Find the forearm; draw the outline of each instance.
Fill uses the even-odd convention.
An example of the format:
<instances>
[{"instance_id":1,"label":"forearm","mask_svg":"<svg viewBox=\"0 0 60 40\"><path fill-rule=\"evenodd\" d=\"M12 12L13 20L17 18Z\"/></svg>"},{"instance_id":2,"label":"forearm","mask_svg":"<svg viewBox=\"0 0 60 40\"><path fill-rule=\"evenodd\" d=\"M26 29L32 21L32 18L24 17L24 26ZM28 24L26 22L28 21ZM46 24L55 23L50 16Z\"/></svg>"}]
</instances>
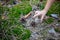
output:
<instances>
[{"instance_id":1,"label":"forearm","mask_svg":"<svg viewBox=\"0 0 60 40\"><path fill-rule=\"evenodd\" d=\"M47 0L46 6L45 6L44 10L48 11L51 6L54 2L56 0Z\"/></svg>"}]
</instances>

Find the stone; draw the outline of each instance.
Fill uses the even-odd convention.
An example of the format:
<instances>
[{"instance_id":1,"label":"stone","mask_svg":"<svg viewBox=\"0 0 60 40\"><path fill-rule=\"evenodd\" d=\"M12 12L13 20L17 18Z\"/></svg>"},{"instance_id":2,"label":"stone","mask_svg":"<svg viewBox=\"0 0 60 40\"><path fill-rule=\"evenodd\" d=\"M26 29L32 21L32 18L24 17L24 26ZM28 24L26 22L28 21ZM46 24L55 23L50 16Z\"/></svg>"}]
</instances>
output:
<instances>
[{"instance_id":1,"label":"stone","mask_svg":"<svg viewBox=\"0 0 60 40\"><path fill-rule=\"evenodd\" d=\"M51 17L58 19L58 14L51 14Z\"/></svg>"},{"instance_id":2,"label":"stone","mask_svg":"<svg viewBox=\"0 0 60 40\"><path fill-rule=\"evenodd\" d=\"M31 26L35 27L36 25L36 24L33 20L31 23Z\"/></svg>"},{"instance_id":3,"label":"stone","mask_svg":"<svg viewBox=\"0 0 60 40\"><path fill-rule=\"evenodd\" d=\"M39 35L35 33L37 32L34 32L31 34L31 38L29 39L32 39L37 40L39 36Z\"/></svg>"},{"instance_id":4,"label":"stone","mask_svg":"<svg viewBox=\"0 0 60 40\"><path fill-rule=\"evenodd\" d=\"M49 30L49 34L55 37L57 37L56 32L54 29L55 28L53 28Z\"/></svg>"},{"instance_id":5,"label":"stone","mask_svg":"<svg viewBox=\"0 0 60 40\"><path fill-rule=\"evenodd\" d=\"M51 33L55 34L56 33L53 27L50 31L49 29L49 33Z\"/></svg>"},{"instance_id":6,"label":"stone","mask_svg":"<svg viewBox=\"0 0 60 40\"><path fill-rule=\"evenodd\" d=\"M23 23L26 22L25 18L24 17L19 20Z\"/></svg>"}]
</instances>

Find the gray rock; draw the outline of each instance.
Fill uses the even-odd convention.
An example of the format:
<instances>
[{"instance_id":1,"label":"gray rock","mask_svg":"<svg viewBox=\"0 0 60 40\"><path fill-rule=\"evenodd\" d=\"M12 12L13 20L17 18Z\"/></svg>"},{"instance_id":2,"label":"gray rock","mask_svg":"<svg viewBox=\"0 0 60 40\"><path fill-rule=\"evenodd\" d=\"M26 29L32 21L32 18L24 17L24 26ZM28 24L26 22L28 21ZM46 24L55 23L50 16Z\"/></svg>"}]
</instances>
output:
<instances>
[{"instance_id":1,"label":"gray rock","mask_svg":"<svg viewBox=\"0 0 60 40\"><path fill-rule=\"evenodd\" d=\"M33 32L31 35L30 39L37 40L39 36L36 32Z\"/></svg>"},{"instance_id":2,"label":"gray rock","mask_svg":"<svg viewBox=\"0 0 60 40\"><path fill-rule=\"evenodd\" d=\"M50 31L49 29L49 33L51 33L55 34L56 33L53 27Z\"/></svg>"},{"instance_id":3,"label":"gray rock","mask_svg":"<svg viewBox=\"0 0 60 40\"><path fill-rule=\"evenodd\" d=\"M53 28L49 30L49 34L50 34L55 37L57 37L56 33L54 29L55 28Z\"/></svg>"},{"instance_id":4,"label":"gray rock","mask_svg":"<svg viewBox=\"0 0 60 40\"><path fill-rule=\"evenodd\" d=\"M57 18L58 18L58 14L51 14L52 17Z\"/></svg>"}]
</instances>

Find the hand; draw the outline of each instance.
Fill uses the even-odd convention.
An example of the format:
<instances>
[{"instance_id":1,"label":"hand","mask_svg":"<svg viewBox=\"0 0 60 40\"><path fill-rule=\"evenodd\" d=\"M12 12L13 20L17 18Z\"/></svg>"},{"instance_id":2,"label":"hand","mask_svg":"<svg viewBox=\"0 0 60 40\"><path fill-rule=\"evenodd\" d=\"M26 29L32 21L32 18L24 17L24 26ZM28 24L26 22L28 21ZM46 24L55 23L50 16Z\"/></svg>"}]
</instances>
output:
<instances>
[{"instance_id":1,"label":"hand","mask_svg":"<svg viewBox=\"0 0 60 40\"><path fill-rule=\"evenodd\" d=\"M41 22L42 22L47 12L46 10L41 10L43 11L36 11L34 16L32 17L34 18L38 16L41 16Z\"/></svg>"}]
</instances>

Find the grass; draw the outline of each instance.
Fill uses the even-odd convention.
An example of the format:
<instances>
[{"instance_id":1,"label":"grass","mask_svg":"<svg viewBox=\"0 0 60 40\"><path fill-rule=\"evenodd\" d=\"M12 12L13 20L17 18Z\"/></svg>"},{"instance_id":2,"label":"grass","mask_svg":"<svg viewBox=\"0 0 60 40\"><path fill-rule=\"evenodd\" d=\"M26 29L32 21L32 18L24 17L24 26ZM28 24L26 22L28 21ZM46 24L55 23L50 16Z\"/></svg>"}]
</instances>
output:
<instances>
[{"instance_id":1,"label":"grass","mask_svg":"<svg viewBox=\"0 0 60 40\"><path fill-rule=\"evenodd\" d=\"M21 39L21 40L25 40L28 39L30 36L31 35L31 31L27 29L24 28L24 26L22 26L21 24L16 24L16 25L13 25L12 22L9 22L9 20L2 20L3 24L1 24L2 25L2 27L0 31L2 31L3 30L4 32L1 32L1 33L4 33L2 34L3 35L2 37L1 40L3 39L3 40L12 40L13 38L10 38L14 36L16 38L16 40L20 39L19 40ZM12 36L12 35L14 35ZM4 35L3 34L4 34ZM17 37L17 38L16 37Z\"/></svg>"},{"instance_id":2,"label":"grass","mask_svg":"<svg viewBox=\"0 0 60 40\"><path fill-rule=\"evenodd\" d=\"M0 31L2 36L0 36L1 37L0 40L12 40L14 36L16 38L16 40L26 40L29 39L30 36L31 35L31 31L29 29L25 29L24 26L20 24L20 22L18 21L19 20L20 14L23 12L24 14L26 14L31 11L31 8L29 4L24 4L23 2L22 4L19 4L11 8L8 8L8 7L3 7L3 6L0 6L0 8L1 10L0 10L1 14L3 14L4 13L4 11L7 11L8 13L7 16L9 19L7 19L6 20L1 18L1 27L0 27ZM4 8L2 9L2 8ZM2 30L4 30L2 31ZM3 32L3 31L5 31ZM3 10L4 9L4 10ZM28 10L28 11L27 11ZM1 15L2 16L2 15Z\"/></svg>"}]
</instances>

